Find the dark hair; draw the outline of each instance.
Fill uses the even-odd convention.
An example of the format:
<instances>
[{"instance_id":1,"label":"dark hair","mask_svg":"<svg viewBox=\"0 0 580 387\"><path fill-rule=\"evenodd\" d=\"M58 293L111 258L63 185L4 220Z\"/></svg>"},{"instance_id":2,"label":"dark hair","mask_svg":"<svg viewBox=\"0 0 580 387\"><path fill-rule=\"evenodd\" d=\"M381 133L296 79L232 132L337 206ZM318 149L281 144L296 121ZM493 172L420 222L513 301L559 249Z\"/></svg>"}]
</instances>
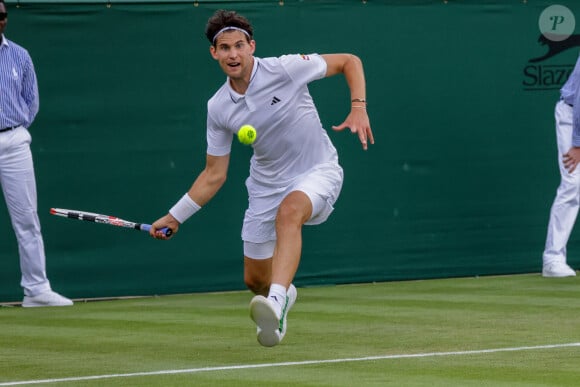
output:
<instances>
[{"instance_id":1,"label":"dark hair","mask_svg":"<svg viewBox=\"0 0 580 387\"><path fill-rule=\"evenodd\" d=\"M240 28L247 32L248 36L246 36L248 43L253 37L253 27L247 19L234 11L219 10L214 13L214 15L209 18L205 30L205 35L212 45L215 45L214 39L216 34L222 29L226 27L235 27Z\"/></svg>"}]
</instances>

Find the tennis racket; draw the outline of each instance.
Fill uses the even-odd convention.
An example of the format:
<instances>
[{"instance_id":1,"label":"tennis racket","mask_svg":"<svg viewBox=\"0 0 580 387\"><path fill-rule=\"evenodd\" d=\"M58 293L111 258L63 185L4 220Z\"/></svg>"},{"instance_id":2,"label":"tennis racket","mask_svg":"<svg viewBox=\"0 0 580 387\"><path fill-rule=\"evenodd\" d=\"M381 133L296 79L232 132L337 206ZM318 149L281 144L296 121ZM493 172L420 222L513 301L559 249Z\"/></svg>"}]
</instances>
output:
<instances>
[{"instance_id":1,"label":"tennis racket","mask_svg":"<svg viewBox=\"0 0 580 387\"><path fill-rule=\"evenodd\" d=\"M86 221L120 227L134 229L146 232L149 232L152 226L149 224L139 223L133 222L116 217L113 216L81 211L57 208L51 208L50 213L57 216ZM166 227L159 230L167 237L171 236L173 232L171 229Z\"/></svg>"}]
</instances>

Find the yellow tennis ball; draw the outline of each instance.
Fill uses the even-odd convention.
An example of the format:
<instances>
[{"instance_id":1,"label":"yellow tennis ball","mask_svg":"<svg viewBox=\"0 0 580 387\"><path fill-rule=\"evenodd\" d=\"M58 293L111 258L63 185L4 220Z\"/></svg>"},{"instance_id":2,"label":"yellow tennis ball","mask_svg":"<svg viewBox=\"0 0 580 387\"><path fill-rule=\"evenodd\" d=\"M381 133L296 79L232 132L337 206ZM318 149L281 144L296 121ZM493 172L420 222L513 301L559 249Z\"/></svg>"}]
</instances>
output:
<instances>
[{"instance_id":1,"label":"yellow tennis ball","mask_svg":"<svg viewBox=\"0 0 580 387\"><path fill-rule=\"evenodd\" d=\"M256 131L254 127L250 125L243 125L239 130L237 134L238 138L238 139L242 144L249 145L253 143L256 139L257 135Z\"/></svg>"}]
</instances>

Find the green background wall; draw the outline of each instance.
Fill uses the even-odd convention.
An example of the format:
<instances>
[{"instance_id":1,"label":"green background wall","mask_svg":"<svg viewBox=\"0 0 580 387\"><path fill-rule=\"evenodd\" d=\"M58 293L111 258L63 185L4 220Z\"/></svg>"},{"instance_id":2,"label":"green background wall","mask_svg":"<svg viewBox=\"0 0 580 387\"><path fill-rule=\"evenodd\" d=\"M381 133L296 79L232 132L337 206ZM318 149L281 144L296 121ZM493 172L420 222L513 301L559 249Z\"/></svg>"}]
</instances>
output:
<instances>
[{"instance_id":1,"label":"green background wall","mask_svg":"<svg viewBox=\"0 0 580 387\"><path fill-rule=\"evenodd\" d=\"M549 50L539 42L538 17L551 1L520 2L365 1L262 1L166 3L153 2L93 3L8 2L10 17L5 36L28 48L36 66L41 96L41 111L31 129L39 195L39 210L46 245L48 273L54 288L72 298L87 298L243 289L240 227L246 203L245 181L251 149L234 143L229 180L214 200L180 228L180 233L169 242L156 241L141 233L50 216L50 206L113 214L136 221L153 222L183 194L204 165L206 101L226 78L210 56L203 32L207 18L218 8L236 9L254 21L258 57L275 56L287 53L353 52L363 59L367 75L369 110L376 143L365 153L350 132L330 133L345 169L345 188L328 223L304 229L304 251L296 282L299 286L425 278L539 272L549 211L558 183L553 111L563 79L554 75L570 70L579 54L577 45L541 62L529 62ZM6 209L0 206L0 301L21 300L17 250ZM310 84L325 128L342 122L349 109L349 93L342 76ZM580 266L579 235L574 233L569 245L569 263ZM573 1L559 1L580 17L580 7Z\"/></svg>"}]
</instances>

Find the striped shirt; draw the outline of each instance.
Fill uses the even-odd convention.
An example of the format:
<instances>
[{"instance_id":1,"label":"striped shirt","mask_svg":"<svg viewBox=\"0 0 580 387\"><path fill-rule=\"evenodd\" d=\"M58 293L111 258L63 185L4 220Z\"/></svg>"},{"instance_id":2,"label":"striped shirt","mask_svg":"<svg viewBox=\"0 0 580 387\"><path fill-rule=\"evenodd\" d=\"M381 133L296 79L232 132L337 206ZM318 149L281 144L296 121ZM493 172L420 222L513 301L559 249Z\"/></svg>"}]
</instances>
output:
<instances>
[{"instance_id":1,"label":"striped shirt","mask_svg":"<svg viewBox=\"0 0 580 387\"><path fill-rule=\"evenodd\" d=\"M27 128L31 125L39 109L39 101L37 81L32 60L26 49L7 39L2 34L2 41L0 44L0 128L12 127L21 125Z\"/></svg>"},{"instance_id":2,"label":"striped shirt","mask_svg":"<svg viewBox=\"0 0 580 387\"><path fill-rule=\"evenodd\" d=\"M560 90L561 98L568 105L572 106L573 112L573 124L572 145L575 147L580 147L580 74L580 57L579 57L573 71L566 82Z\"/></svg>"}]
</instances>

